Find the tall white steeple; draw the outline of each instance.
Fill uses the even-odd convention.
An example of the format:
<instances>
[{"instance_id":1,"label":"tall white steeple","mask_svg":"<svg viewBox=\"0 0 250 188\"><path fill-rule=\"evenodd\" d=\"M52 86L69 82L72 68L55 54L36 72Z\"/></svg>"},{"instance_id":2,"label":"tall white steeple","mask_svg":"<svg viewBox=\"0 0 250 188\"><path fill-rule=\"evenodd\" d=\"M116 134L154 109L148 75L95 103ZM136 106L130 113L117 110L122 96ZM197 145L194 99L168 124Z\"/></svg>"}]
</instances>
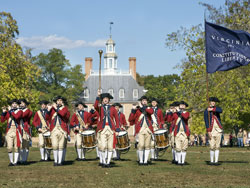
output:
<instances>
[{"instance_id":1,"label":"tall white steeple","mask_svg":"<svg viewBox=\"0 0 250 188\"><path fill-rule=\"evenodd\" d=\"M111 31L111 24L113 24L113 22L110 22L110 38L107 40L106 45L106 53L104 55L104 68L105 72L114 73L115 73L115 70L117 70L117 56L115 52L115 43L112 38Z\"/></svg>"}]
</instances>

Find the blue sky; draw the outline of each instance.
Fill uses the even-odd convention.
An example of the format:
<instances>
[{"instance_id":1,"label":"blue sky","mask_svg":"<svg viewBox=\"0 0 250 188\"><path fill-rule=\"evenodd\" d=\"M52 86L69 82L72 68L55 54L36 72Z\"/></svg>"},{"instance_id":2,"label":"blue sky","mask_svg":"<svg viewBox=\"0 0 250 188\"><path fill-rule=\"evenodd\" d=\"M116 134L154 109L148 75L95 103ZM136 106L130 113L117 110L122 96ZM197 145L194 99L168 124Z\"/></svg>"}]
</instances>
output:
<instances>
[{"instance_id":1,"label":"blue sky","mask_svg":"<svg viewBox=\"0 0 250 188\"><path fill-rule=\"evenodd\" d=\"M20 35L18 37L18 41L22 46L26 46L34 48L33 55L37 55L41 52L46 52L53 47L61 48L72 65L82 64L84 69L84 61L85 57L92 57L94 69L98 69L99 56L98 53L99 48L104 50L104 44L109 36L109 21L115 22L112 28L112 37L116 44L116 52L118 56L118 69L128 69L128 57L137 57L137 72L142 75L162 75L175 73L179 74L180 70L174 68L185 56L185 52L180 50L173 52L166 48L164 44L167 34L175 31L181 27L189 27L203 22L204 9L198 2L205 2L213 5L217 7L224 4L224 0L139 0L63 0L0 0L0 11L10 12L17 21L19 28Z\"/></svg>"}]
</instances>

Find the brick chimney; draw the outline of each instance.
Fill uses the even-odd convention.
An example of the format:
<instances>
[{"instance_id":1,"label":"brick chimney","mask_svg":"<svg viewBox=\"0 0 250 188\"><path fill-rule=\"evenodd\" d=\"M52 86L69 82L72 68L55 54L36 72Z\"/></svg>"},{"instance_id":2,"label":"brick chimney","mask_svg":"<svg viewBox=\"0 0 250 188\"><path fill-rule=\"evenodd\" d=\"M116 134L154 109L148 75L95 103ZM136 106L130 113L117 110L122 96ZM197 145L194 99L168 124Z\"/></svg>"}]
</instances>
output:
<instances>
[{"instance_id":1,"label":"brick chimney","mask_svg":"<svg viewBox=\"0 0 250 188\"><path fill-rule=\"evenodd\" d=\"M136 58L134 57L130 57L129 60L129 69L133 78L136 80Z\"/></svg>"},{"instance_id":2,"label":"brick chimney","mask_svg":"<svg viewBox=\"0 0 250 188\"><path fill-rule=\"evenodd\" d=\"M90 71L92 70L92 63L93 59L90 57L86 57L85 60L85 80L87 80L90 75Z\"/></svg>"}]
</instances>

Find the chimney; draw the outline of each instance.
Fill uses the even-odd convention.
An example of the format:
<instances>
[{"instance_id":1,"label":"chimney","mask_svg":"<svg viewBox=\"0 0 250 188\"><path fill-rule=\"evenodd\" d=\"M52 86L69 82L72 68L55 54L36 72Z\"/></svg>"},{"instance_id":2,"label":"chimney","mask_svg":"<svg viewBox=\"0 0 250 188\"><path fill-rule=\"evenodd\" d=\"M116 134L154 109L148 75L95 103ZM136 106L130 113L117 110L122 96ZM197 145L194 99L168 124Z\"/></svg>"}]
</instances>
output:
<instances>
[{"instance_id":1,"label":"chimney","mask_svg":"<svg viewBox=\"0 0 250 188\"><path fill-rule=\"evenodd\" d=\"M93 59L90 57L86 57L85 60L85 80L87 80L90 75L90 71L92 70L92 63Z\"/></svg>"},{"instance_id":2,"label":"chimney","mask_svg":"<svg viewBox=\"0 0 250 188\"><path fill-rule=\"evenodd\" d=\"M132 76L136 81L136 58L134 57L130 57L129 60L129 69Z\"/></svg>"}]
</instances>

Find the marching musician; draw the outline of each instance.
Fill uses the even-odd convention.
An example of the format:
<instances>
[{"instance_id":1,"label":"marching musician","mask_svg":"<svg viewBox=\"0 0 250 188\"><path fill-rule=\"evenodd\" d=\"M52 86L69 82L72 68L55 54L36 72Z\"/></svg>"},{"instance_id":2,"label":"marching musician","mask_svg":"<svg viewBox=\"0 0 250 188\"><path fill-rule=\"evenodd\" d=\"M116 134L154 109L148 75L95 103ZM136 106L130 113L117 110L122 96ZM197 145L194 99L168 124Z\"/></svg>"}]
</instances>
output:
<instances>
[{"instance_id":1,"label":"marching musician","mask_svg":"<svg viewBox=\"0 0 250 188\"><path fill-rule=\"evenodd\" d=\"M171 104L170 105L170 109L166 110L166 114L164 120L171 124L170 125L170 126L168 130L169 130L169 143L172 149L172 158L173 156L172 164L178 164L177 153L176 155L175 146L175 139L174 134L175 126L175 122L173 116L177 111L177 108L179 108L179 102L176 101Z\"/></svg>"},{"instance_id":2,"label":"marching musician","mask_svg":"<svg viewBox=\"0 0 250 188\"><path fill-rule=\"evenodd\" d=\"M188 125L188 120L190 116L189 112L185 111L186 107L188 107L188 105L186 102L182 101L179 104L179 108L177 108L177 112L173 114L173 118L175 122L174 134L175 138L175 150L177 155L178 165L185 165L186 151L188 147L188 139L190 135L190 131Z\"/></svg>"},{"instance_id":3,"label":"marching musician","mask_svg":"<svg viewBox=\"0 0 250 188\"><path fill-rule=\"evenodd\" d=\"M215 104L218 102L220 102L218 98L214 97L210 97L209 100L209 107L205 110L204 114L204 118L207 132L209 136L210 150L210 165L218 165L219 151L222 133L223 132L223 128L221 124L220 114L222 113L222 109Z\"/></svg>"},{"instance_id":4,"label":"marching musician","mask_svg":"<svg viewBox=\"0 0 250 188\"><path fill-rule=\"evenodd\" d=\"M77 109L75 113L73 115L71 119L70 124L71 128L73 128L75 133L75 144L77 152L77 161L82 161L86 160L85 157L85 152L83 147L82 146L82 134L81 134L83 131L88 129L89 127L91 116L92 115L88 112L83 109L88 107L81 101L78 101L75 105L75 106Z\"/></svg>"},{"instance_id":5,"label":"marching musician","mask_svg":"<svg viewBox=\"0 0 250 188\"><path fill-rule=\"evenodd\" d=\"M90 127L96 130L98 122L99 116L98 112L97 112L94 107L93 105L90 111L89 111L91 115L90 120ZM96 160L99 160L100 159L99 155L98 144L99 137L99 133L96 131L97 144L96 149L96 156L97 154Z\"/></svg>"},{"instance_id":6,"label":"marching musician","mask_svg":"<svg viewBox=\"0 0 250 188\"><path fill-rule=\"evenodd\" d=\"M151 136L152 136L153 131L153 127L151 121L151 116L154 112L152 108L147 106L148 102L148 98L146 96L142 96L139 100L139 106L137 106L133 105L131 113L129 118L129 122L135 122L135 132L137 136L138 134L138 145L139 165L148 165L148 159L150 151Z\"/></svg>"},{"instance_id":7,"label":"marching musician","mask_svg":"<svg viewBox=\"0 0 250 188\"><path fill-rule=\"evenodd\" d=\"M9 166L16 166L18 161L19 153L19 151L18 151L21 145L22 141L20 121L22 117L23 111L19 109L19 101L16 99L12 99L14 100L9 101L9 104L8 108L4 107L2 109L1 121L2 123L6 121L7 121L6 135L7 147L10 162ZM13 153L11 152L14 152L14 160L13 157Z\"/></svg>"},{"instance_id":8,"label":"marching musician","mask_svg":"<svg viewBox=\"0 0 250 188\"><path fill-rule=\"evenodd\" d=\"M123 130L124 131L128 129L128 125L124 114L120 111L123 106L119 103L115 103L111 106L114 106L117 111L118 115L119 122L119 126L120 130ZM113 160L120 160L120 152L117 150L116 149L117 139L115 135L113 143Z\"/></svg>"},{"instance_id":9,"label":"marching musician","mask_svg":"<svg viewBox=\"0 0 250 188\"><path fill-rule=\"evenodd\" d=\"M163 129L164 121L162 110L157 106L159 106L159 102L156 98L152 98L151 101L151 105L154 112L151 116L152 118L152 124L154 131L158 130L159 129ZM158 151L156 147L155 149L155 143L154 138L152 135L151 146L151 161L157 160L158 158Z\"/></svg>"},{"instance_id":10,"label":"marching musician","mask_svg":"<svg viewBox=\"0 0 250 188\"><path fill-rule=\"evenodd\" d=\"M40 104L40 109L35 113L32 124L35 126L38 132L39 143L41 159L40 161L42 162L45 161L49 161L50 159L50 149L46 149L45 146L45 139L43 134L51 130L50 129L49 123L46 119L45 117L47 113L47 104L49 104L49 102L45 100L40 100L38 104Z\"/></svg>"},{"instance_id":11,"label":"marching musician","mask_svg":"<svg viewBox=\"0 0 250 188\"><path fill-rule=\"evenodd\" d=\"M100 117L100 121L98 122L97 131L97 132L101 132L99 134L99 142L98 144L100 156L100 164L105 168L110 168L110 161L112 156L113 150L113 144L114 134L117 134L116 131L119 132L119 123L118 114L114 107L113 106L109 104L110 100L114 98L108 93L102 93L102 95L99 89L98 91L98 96L96 99L94 106ZM107 158L107 162L106 160L105 153L106 148L108 151ZM101 99L101 105L99 105L100 101Z\"/></svg>"},{"instance_id":12,"label":"marching musician","mask_svg":"<svg viewBox=\"0 0 250 188\"><path fill-rule=\"evenodd\" d=\"M46 115L46 119L49 119L50 123L50 127L52 143L54 159L54 166L61 166L62 164L63 152L65 145L66 140L68 136L68 128L67 123L69 119L70 114L67 107L65 105L67 104L67 100L63 97L62 96L58 96L52 101L54 101L53 105L48 105L48 111Z\"/></svg>"},{"instance_id":13,"label":"marching musician","mask_svg":"<svg viewBox=\"0 0 250 188\"><path fill-rule=\"evenodd\" d=\"M21 123L22 137L22 142L20 150L21 162L21 164L27 164L28 155L29 153L29 149L31 138L31 131L30 120L32 116L32 111L26 107L30 104L29 103L26 99L21 99L19 100L20 106L20 110L24 111L20 122Z\"/></svg>"}]
</instances>

